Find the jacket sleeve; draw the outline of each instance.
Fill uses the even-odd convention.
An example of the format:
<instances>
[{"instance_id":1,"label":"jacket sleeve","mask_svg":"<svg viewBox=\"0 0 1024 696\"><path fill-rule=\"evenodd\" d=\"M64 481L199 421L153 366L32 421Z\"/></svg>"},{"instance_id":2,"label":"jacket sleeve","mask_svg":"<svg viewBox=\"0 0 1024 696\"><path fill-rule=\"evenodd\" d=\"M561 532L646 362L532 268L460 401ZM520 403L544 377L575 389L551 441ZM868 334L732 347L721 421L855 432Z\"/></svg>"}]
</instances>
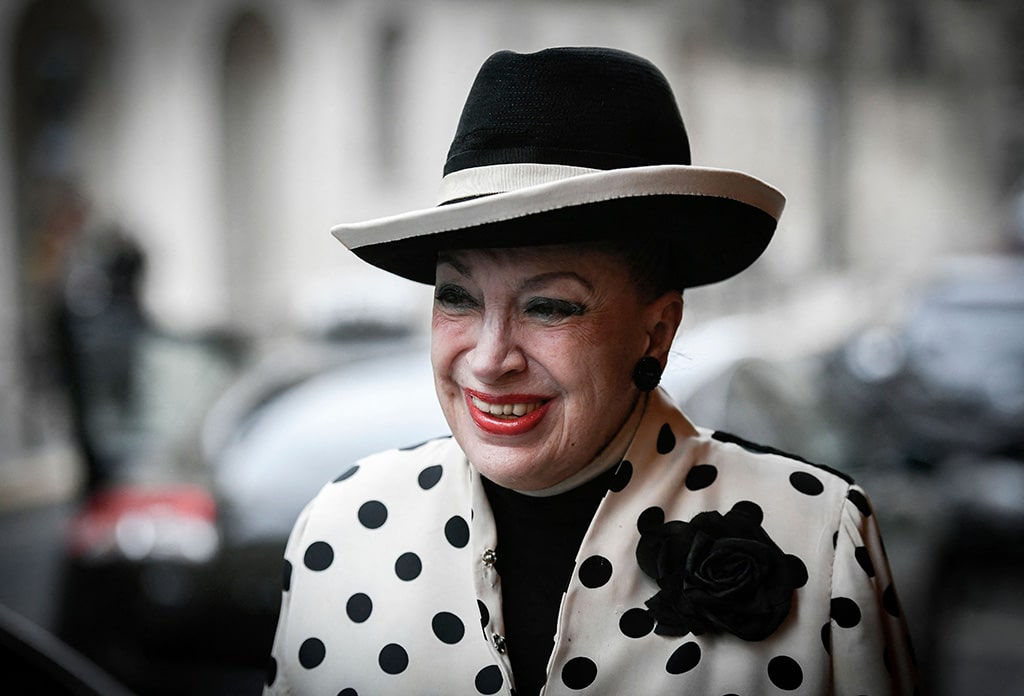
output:
<instances>
[{"instance_id":1,"label":"jacket sleeve","mask_svg":"<svg viewBox=\"0 0 1024 696\"><path fill-rule=\"evenodd\" d=\"M292 568L301 553L300 549L304 548L304 535L314 502L310 502L302 511L294 524L285 549L282 572L282 597L272 650L268 663L263 696L291 696L292 692L288 676L289 661L283 652L289 627L289 611L291 596L291 585Z\"/></svg>"},{"instance_id":2,"label":"jacket sleeve","mask_svg":"<svg viewBox=\"0 0 1024 696\"><path fill-rule=\"evenodd\" d=\"M900 696L914 694L918 682L909 633L899 602L875 515L868 498L860 487L852 485L841 511L839 527L836 535L831 592L831 619L823 630L823 640L830 646L835 696L853 696L866 693L881 695Z\"/></svg>"}]
</instances>

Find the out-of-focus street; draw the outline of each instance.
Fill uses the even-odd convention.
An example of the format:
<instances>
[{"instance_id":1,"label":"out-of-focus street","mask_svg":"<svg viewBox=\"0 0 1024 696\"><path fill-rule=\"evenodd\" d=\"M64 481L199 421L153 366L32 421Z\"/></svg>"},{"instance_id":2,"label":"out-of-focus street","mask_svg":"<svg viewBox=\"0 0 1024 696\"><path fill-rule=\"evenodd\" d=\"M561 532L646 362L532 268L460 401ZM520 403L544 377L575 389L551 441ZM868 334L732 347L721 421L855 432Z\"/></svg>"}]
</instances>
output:
<instances>
[{"instance_id":1,"label":"out-of-focus street","mask_svg":"<svg viewBox=\"0 0 1024 696\"><path fill-rule=\"evenodd\" d=\"M775 237L757 264L729 283L687 290L681 335L662 383L696 423L779 448L849 473L870 492L931 696L1024 695L1024 118L1024 4L1016 0L824 3L809 0L550 1L518 3L285 0L6 0L0 3L0 130L6 145L0 171L0 603L147 696L258 694L280 598L283 542L303 502L355 457L443 432L425 354L433 289L385 276L340 247L328 234L332 225L433 206L452 130L479 63L495 51L600 44L638 53L662 67L676 93L697 166L740 169L779 187L788 199ZM401 423L380 416L397 403L404 406Z\"/></svg>"}]
</instances>

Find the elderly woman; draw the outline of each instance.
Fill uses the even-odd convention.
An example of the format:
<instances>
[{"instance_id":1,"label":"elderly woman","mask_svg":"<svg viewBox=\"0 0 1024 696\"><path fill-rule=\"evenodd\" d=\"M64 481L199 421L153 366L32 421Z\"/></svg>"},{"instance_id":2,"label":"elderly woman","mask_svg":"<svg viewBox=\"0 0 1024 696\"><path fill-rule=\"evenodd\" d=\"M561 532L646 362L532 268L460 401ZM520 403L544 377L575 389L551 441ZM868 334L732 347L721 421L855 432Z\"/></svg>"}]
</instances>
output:
<instances>
[{"instance_id":1,"label":"elderly woman","mask_svg":"<svg viewBox=\"0 0 1024 696\"><path fill-rule=\"evenodd\" d=\"M693 425L657 385L683 313L682 289L726 279L748 266L765 250L784 204L780 192L741 172L691 166L688 139L670 87L655 66L631 54L608 49L560 48L525 55L502 51L486 60L470 92L445 168L442 206L333 230L361 258L393 274L435 286L431 357L437 394L453 436L369 457L345 469L302 511L287 547L282 606L265 694L700 694L905 694L915 689L908 638L871 506L862 490L838 472Z\"/></svg>"}]
</instances>

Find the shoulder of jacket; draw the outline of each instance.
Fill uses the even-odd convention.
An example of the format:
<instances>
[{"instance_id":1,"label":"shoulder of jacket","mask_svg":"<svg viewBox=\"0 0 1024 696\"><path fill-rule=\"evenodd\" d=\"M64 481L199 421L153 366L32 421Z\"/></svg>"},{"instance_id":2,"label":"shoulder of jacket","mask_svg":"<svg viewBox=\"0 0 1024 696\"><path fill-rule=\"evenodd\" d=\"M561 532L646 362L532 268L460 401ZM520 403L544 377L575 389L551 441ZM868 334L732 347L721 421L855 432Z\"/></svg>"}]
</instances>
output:
<instances>
[{"instance_id":1,"label":"shoulder of jacket","mask_svg":"<svg viewBox=\"0 0 1024 696\"><path fill-rule=\"evenodd\" d=\"M736 445L746 452L756 455L769 455L801 463L819 470L838 478L848 485L854 485L854 479L848 474L823 464L817 463L795 454L767 445L756 443L725 431L713 431L710 436L712 440L722 443Z\"/></svg>"}]
</instances>

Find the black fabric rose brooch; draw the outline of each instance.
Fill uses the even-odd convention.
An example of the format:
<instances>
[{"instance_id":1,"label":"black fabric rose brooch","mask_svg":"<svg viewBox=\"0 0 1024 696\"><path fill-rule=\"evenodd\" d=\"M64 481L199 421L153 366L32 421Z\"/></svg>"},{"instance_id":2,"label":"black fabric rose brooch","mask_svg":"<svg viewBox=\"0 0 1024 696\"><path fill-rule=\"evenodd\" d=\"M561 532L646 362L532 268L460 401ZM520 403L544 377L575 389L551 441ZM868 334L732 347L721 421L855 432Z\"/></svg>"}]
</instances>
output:
<instances>
[{"instance_id":1,"label":"black fabric rose brooch","mask_svg":"<svg viewBox=\"0 0 1024 696\"><path fill-rule=\"evenodd\" d=\"M761 527L761 510L752 503L741 503L724 515L716 511L699 513L689 522L665 520L661 508L650 508L641 515L637 525L641 535L636 552L640 569L657 582L660 590L645 603L656 622L655 633L671 636L727 632L749 641L758 641L768 637L783 623L790 611L794 590L807 582L805 565L797 557L785 554Z\"/></svg>"}]
</instances>

